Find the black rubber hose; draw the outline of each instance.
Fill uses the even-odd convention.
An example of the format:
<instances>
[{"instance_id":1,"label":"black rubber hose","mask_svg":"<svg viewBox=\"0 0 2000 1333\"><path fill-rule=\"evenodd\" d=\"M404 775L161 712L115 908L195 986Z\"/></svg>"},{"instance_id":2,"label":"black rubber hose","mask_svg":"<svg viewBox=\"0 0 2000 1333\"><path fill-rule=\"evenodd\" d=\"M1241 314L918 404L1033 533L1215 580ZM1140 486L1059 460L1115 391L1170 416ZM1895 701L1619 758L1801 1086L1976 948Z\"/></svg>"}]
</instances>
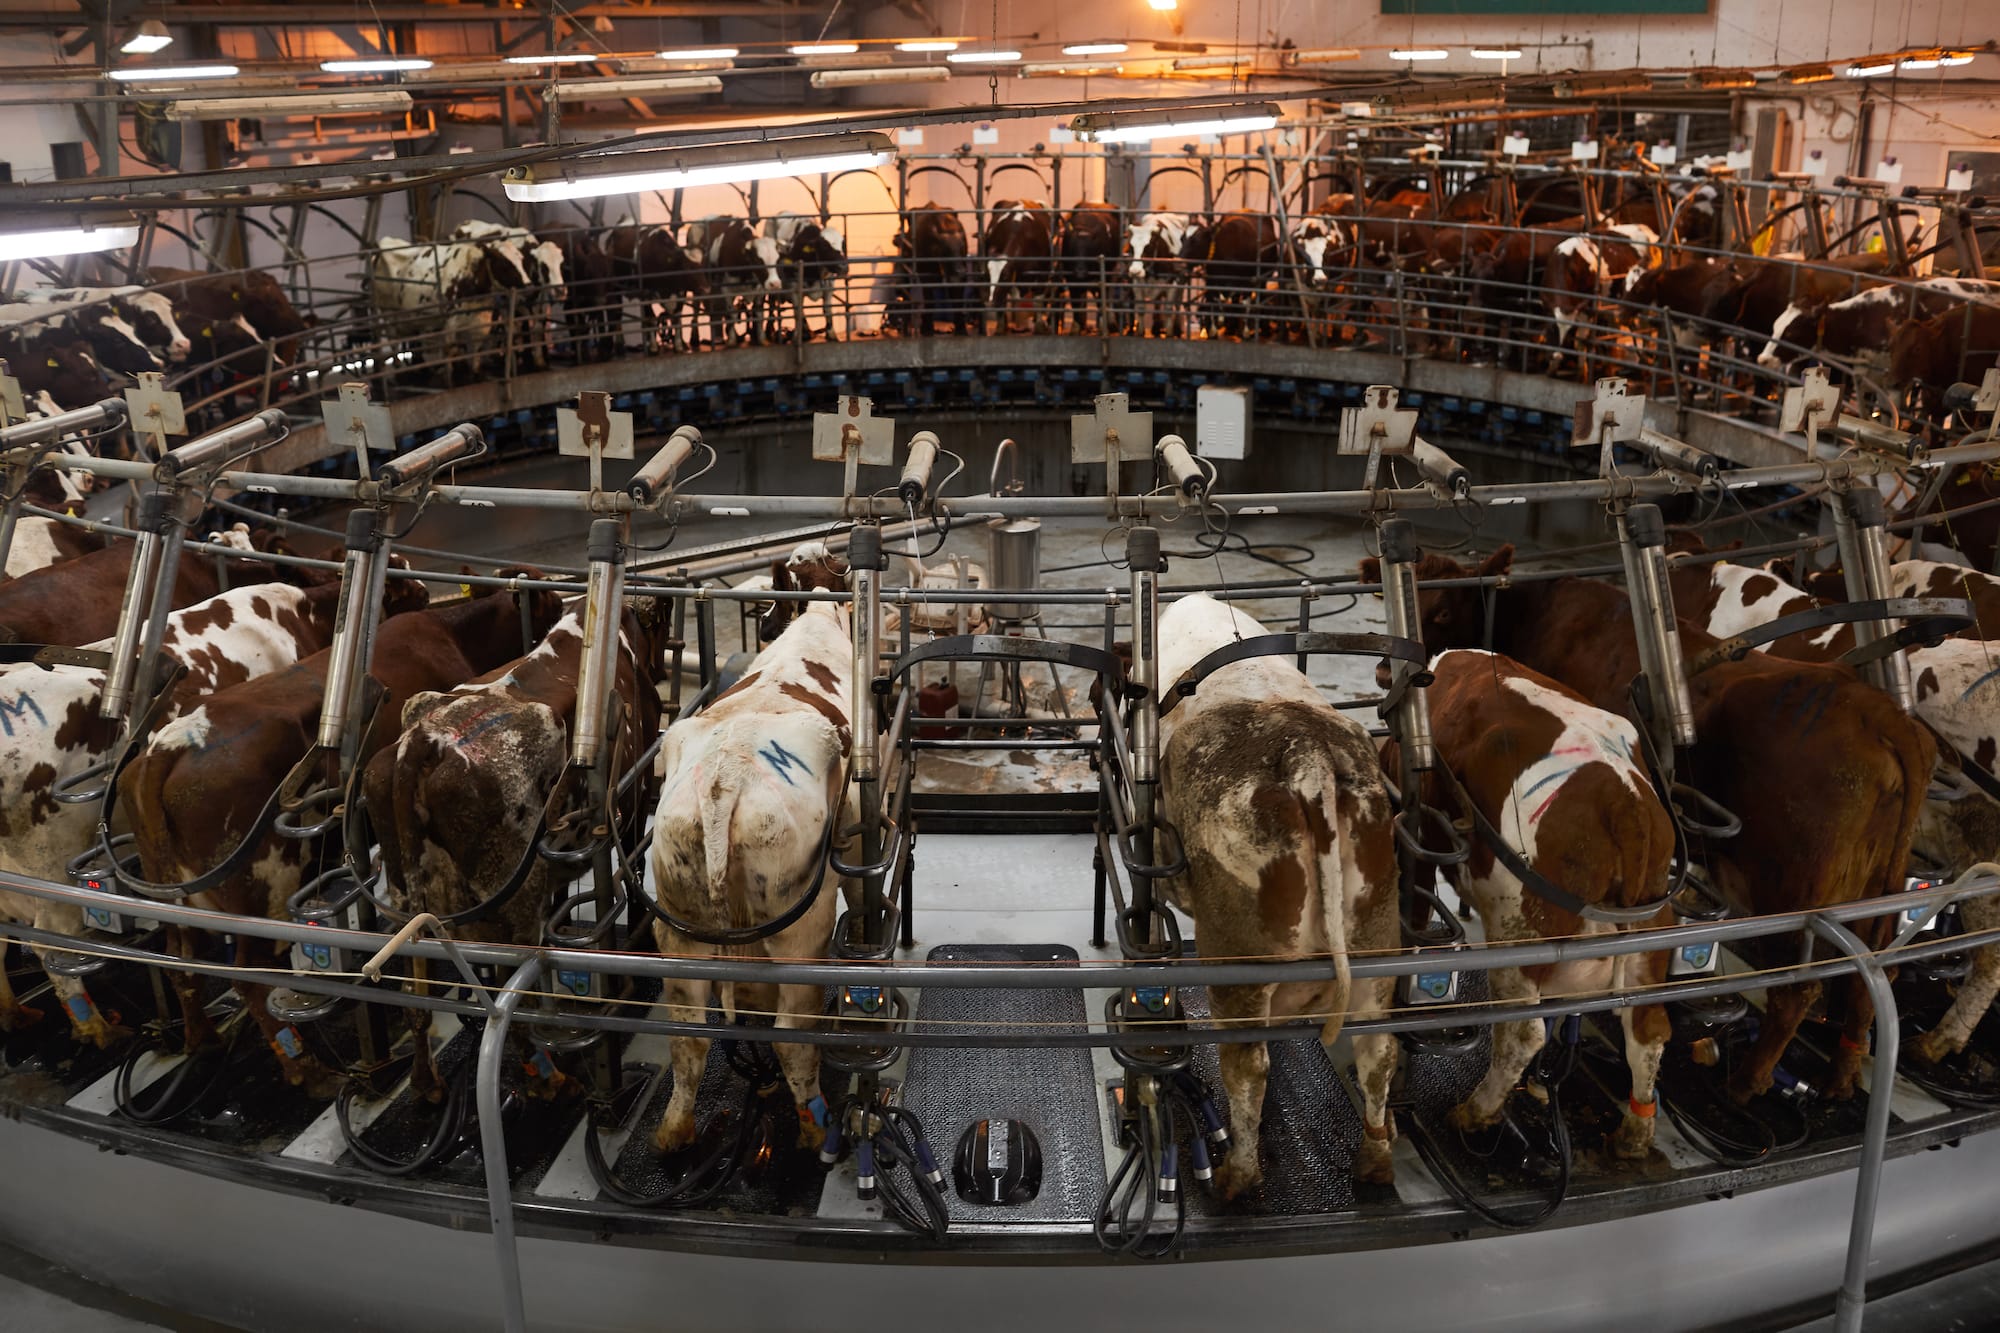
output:
<instances>
[{"instance_id":1,"label":"black rubber hose","mask_svg":"<svg viewBox=\"0 0 2000 1333\"><path fill-rule=\"evenodd\" d=\"M406 1177L450 1158L462 1139L471 1102L472 1071L477 1062L469 1056L460 1061L446 1079L445 1100L436 1128L415 1156L407 1160L395 1158L367 1144L361 1131L354 1130L351 1124L351 1105L357 1091L357 1085L350 1083L342 1088L335 1100L336 1117L343 1139L355 1158L376 1174L394 1178Z\"/></svg>"}]
</instances>

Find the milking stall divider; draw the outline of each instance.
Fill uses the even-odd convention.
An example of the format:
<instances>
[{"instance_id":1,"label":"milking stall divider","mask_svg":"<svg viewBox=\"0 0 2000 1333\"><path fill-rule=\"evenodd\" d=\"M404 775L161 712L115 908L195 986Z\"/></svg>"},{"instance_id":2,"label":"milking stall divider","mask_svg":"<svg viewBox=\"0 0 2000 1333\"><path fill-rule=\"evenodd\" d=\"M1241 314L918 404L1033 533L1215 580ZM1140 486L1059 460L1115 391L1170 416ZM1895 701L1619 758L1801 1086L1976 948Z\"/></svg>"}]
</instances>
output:
<instances>
[{"instance_id":1,"label":"milking stall divider","mask_svg":"<svg viewBox=\"0 0 2000 1333\"><path fill-rule=\"evenodd\" d=\"M1121 1070L1124 1163L1105 1185L1096 1240L1122 1255L1256 1258L1442 1238L1510 1224L1465 1202L1358 1211L1357 1221L1189 1216L1176 1174L1203 1175L1216 1125L1192 1063L1206 1046L1297 1043L1310 1027L1229 1027L1181 1003L1202 986L1328 980L1332 960L1204 962L1189 956L1154 886L1180 868L1179 838L1159 809L1159 718L1214 670L1252 655L1346 654L1390 665L1388 692L1337 706L1375 709L1401 754L1396 822L1406 947L1350 960L1352 976L1401 979L1395 1013L1350 1019L1347 1032L1396 1032L1447 1053L1490 1024L1537 1017L1554 1025L1640 1003L1721 1001L1770 984L1861 974L1877 1004L1869 1088L1896 1086L1899 1010L1885 973L2000 943L2000 930L1937 931L1951 904L2000 892L2000 867L1981 863L1948 883L1812 912L1733 917L1705 892L1689 844L1728 835L1729 816L1676 778L1676 760L1695 739L1655 500L1766 488L1823 487L1850 600L1811 623L1856 625L1855 665L1908 710L1911 686L1900 652L1969 623L1965 602L1889 597L1879 475L1913 477L1933 496L1953 468L2000 460L2000 376L1956 399L1989 424L1944 448L1843 410L1825 373L1777 374L1718 347L1687 370L1665 313L1603 299L1619 330L1589 350L1596 388L1421 355L1444 336L1501 359L1538 350L1539 311L1493 309L1446 278L1351 269L1333 277L1381 299L1325 322L1304 302L1216 285L1202 299L1295 347L1106 335L1102 320L1121 300L1099 279L1099 336L1039 335L812 345L801 289L791 345L535 370L537 333L505 293L497 382L454 384L493 348L428 350L366 313L307 331L308 356L287 368L266 339L261 368L195 367L75 412L7 424L19 401L0 392L1 560L24 512L132 538L137 545L110 650L19 646L7 659L103 670L102 715L124 729L114 760L63 780L57 800L100 807L98 845L74 862L75 886L0 873L10 893L77 906L98 929L86 941L2 920L0 936L52 949L51 971L143 967L164 1015L163 971L275 980L271 1012L296 1030L353 1017L353 1088L386 1095L398 1070L386 1005L485 1021L469 1071L503 1326L528 1328L519 1219L535 1238L587 1232L705 1253L874 1261L1078 1262L1091 1228L964 1226L945 1241L938 1158L884 1097L903 1052L948 1047L1109 1050ZM1602 502L1615 523L1617 565L1424 585L1485 586L1579 573L1623 574L1643 668L1633 694L1655 786L1682 837L1676 926L1506 945L1472 943L1416 872L1464 858L1466 836L1417 795L1433 768L1416 600L1414 512L1478 512L1576 500ZM854 865L826 846L823 862L861 887L837 921L832 961L771 963L651 952L643 822L618 813L662 742L625 757L612 744L618 624L631 598L673 602L666 720L699 711L731 681L716 639L715 605L830 600L853 607L850 785L860 816ZM379 698L368 671L386 581L411 577L456 586L583 595L585 644L570 757L515 873L470 913L406 918L385 900L365 827L351 813L359 750ZM186 540L190 524L221 491L351 505L341 564L265 552L258 560L341 571L340 611L315 741L228 860L187 884L147 884L112 820L117 780L178 677L161 647L176 569L189 549L223 562L247 558L230 546ZM977 368L1011 349L1028 363L1173 374L1235 358L1367 387L1342 407L1339 453L1366 460L1362 489L1221 493L1215 465L1113 392L1071 423L1072 465L1105 468L1101 496L947 495L931 475L953 434L945 420L910 437L895 487L869 493L856 468L895 464L890 429L847 392L869 365ZM831 1021L785 1032L851 1080L826 1157L851 1144L859 1187L893 1204L903 1222L682 1212L648 1222L598 1139L642 1115L619 1054L636 1036L699 1036L769 1048L772 1028L654 1016L641 988L668 979L832 987ZM1005 827L1007 811L969 796L927 804L911 787L925 752L1065 748L1089 758L1097 790L1041 817L1094 835L1094 945L1116 939L1122 963L895 962L913 938L914 841L927 816ZM842 371L840 411L816 418L816 457L846 465L843 495L685 494L684 466L715 452L684 417L622 491L601 484L605 457L631 457L635 421L600 390L711 383L725 364L752 376ZM1563 1219L1586 1222L1857 1164L1837 1326L1859 1328L1885 1160L1991 1128L1992 1106L1972 1100L1896 1128L1887 1093L1868 1096L1864 1120L1817 1157L1751 1161L1575 1199ZM917 528L1058 517L1102 519L1125 529L1126 587L884 590L886 519ZM1162 585L1158 519L1193 518L1213 529L1269 513L1357 516L1377 531L1382 582L1302 579L1275 585ZM516 1020L543 1053L588 1052L584 1143L602 1195L575 1209L520 1195L510 1168L505 1048ZM534 580L394 568L397 539L431 506L517 507L592 516L582 577ZM1425 438L1389 383L1571 415L1570 445L1597 453L1594 478L1486 485ZM1822 269L1832 209L1902 245L1899 209L1956 215L1955 243L1980 271L1973 208L1857 182L1743 181L1718 168L1719 244L1667 243L1683 254L1740 256L1755 237L1747 197L1797 219ZM643 559L631 522L699 517L843 524L852 588L840 593L736 590L703 582L783 540L768 532L694 552ZM969 662L1080 672L1095 684L1087 715L1030 719L1050 736L972 737L991 718L922 719L963 737L919 735L909 678L923 669ZM1159 601L1196 590L1227 601L1299 597L1297 626L1211 655L1175 682L1158 678ZM449 484L441 473L489 455L493 432L471 422L571 398L549 432L592 471L585 491ZM292 896L289 921L224 915L184 901L241 869L266 828L284 838L333 840L340 860ZM1103 1022L929 1032L902 989L1109 992ZM1677 960L1665 985L1519 1004L1476 998L1489 971L1660 951ZM1297 170L1415 172L1442 198L1446 173L1493 173L1511 226L1523 208L1517 176L1572 183L1596 215L1595 190L1636 173L1482 160L1322 160L1311 136ZM1097 607L1105 619L1098 645L996 632L914 641L912 606ZM453 940L452 927L503 902L539 861L571 885L537 949ZM35 509L21 494L30 473L58 467L134 484L130 527ZM143 1157L228 1172L153 1126L99 1125L10 1091L6 1114ZM244 1178L438 1221L439 1207L393 1172L374 1189L266 1159ZM291 944L292 969L251 969L177 956L149 943L160 925ZM1201 177L1205 206L1260 173L1284 235L1284 169L1271 150L1164 166ZM1315 632L1317 600L1380 591L1386 634ZM969 165L975 218L1005 165L964 154L898 159L897 204L917 176ZM1716 969L1720 944L1781 935L1801 940L1795 964L1741 975ZM64 438L109 439L126 426L149 446L132 460L89 456ZM282 246L295 294L321 290L302 253L300 203ZM456 972L414 991L380 984L396 959ZM832 295L851 334L860 315L892 315L843 278ZM436 1190L449 1226L478 1227L464 1183ZM1902 917L1887 949L1869 950L1851 925L1888 914ZM170 448L189 423L234 415L251 396L259 412ZM1801 626L1780 621L1727 644L1735 655ZM1407 459L1420 485L1379 485L1387 458ZM1126 494L1121 473L1151 462L1155 486ZM353 456L355 478L291 471ZM1631 392L1645 374L1672 383L1671 402ZM893 651L879 631L888 606L903 612ZM380 464L369 456L435 431L435 437ZM596 311L624 319L624 300L609 291ZM1173 1196L1171 1232L1152 1206ZM1113 652L1124 616L1130 663ZM1618 445L1654 470L1621 467ZM426 372L446 386L404 392Z\"/></svg>"},{"instance_id":2,"label":"milking stall divider","mask_svg":"<svg viewBox=\"0 0 2000 1333\"><path fill-rule=\"evenodd\" d=\"M1370 489L1275 495L1220 495L1178 435L1152 442L1150 418L1110 394L1074 426L1075 460L1105 466L1104 497L940 496L929 478L942 446L931 431L915 435L894 494L857 494L852 464L882 462L848 415L831 417L850 479L843 497L682 495L675 475L703 444L694 427L680 427L624 491L541 491L439 484L437 473L483 452L480 430L466 423L369 473L367 445L389 443L356 394L328 403L328 421L356 443L362 481L237 471L230 465L283 437L283 416L269 411L139 462L63 455L59 465L143 484L130 586L109 654L42 648L30 660L105 669L104 716L129 723L125 755L174 675L159 646L190 507L215 488L352 501L337 634L316 747L272 800L285 836L318 836L337 828L365 722L370 638L386 577L426 577L389 566L391 512L430 504L523 505L593 513L586 579L533 585L586 596L586 646L571 763L587 814L651 762L657 740L621 774L610 770L611 656L625 599L664 596L698 617L700 690L681 709L699 709L719 682L712 617L715 602L835 599L854 607L851 782L859 800L861 864L834 866L862 883L862 902L840 918L834 962L777 964L621 952L644 921L634 848L597 823L582 847L539 843L538 853L589 878L543 950L460 943L431 915L405 920L393 936L369 928L395 912L372 891L367 846L348 835L348 860L293 898L294 922L219 916L180 901L207 884L148 885L110 837L110 788L123 761L68 781L62 800L104 802L98 850L75 868L101 890L0 876L12 891L74 904L101 921L183 924L301 945L331 965L283 974L285 1014L301 1023L327 1017L345 999L485 1017L476 1072L479 1132L506 1328L526 1327L499 1078L507 1030L518 1017L552 1050L598 1039L597 1096L617 1091L615 1042L643 1032L769 1042L771 1029L633 1016L601 1003L639 977L837 986L841 998L833 1023L784 1037L814 1044L858 1081L847 1127L864 1150L881 1130L874 1079L904 1048L930 1045L1110 1047L1153 1117L1195 1045L1294 1039L1297 1028L1192 1025L1175 998L1181 987L1328 979L1331 962L1207 963L1179 959L1179 935L1152 882L1177 870L1178 840L1158 810L1158 715L1218 667L1250 655L1356 654L1393 663L1393 687L1378 704L1404 754L1403 793L1432 762L1415 607L1415 536L1399 512L1584 497L1612 506L1646 671L1639 685L1661 786L1683 824L1718 831L1673 785L1672 757L1694 741L1655 508L1642 501L1708 487L1831 486L1855 621L1869 640L1900 647L1969 622L1966 604L1887 599L1877 472L1933 470L2000 459L1990 432L1928 452L1906 441L1902 457L1850 447L1834 458L1716 474L1702 450L1647 430L1653 474L1621 473L1612 445L1640 442L1645 408L1622 381L1602 381L1580 415L1582 443L1602 452L1598 480L1482 487L1422 440L1390 388L1373 388L1344 421L1342 449L1367 455ZM1020 742L917 739L904 680L919 665L969 660L1080 669L1095 677L1097 798L1096 935L1103 941L1107 887L1123 963L1045 969L991 965L928 966L890 961L911 930L911 770L923 749ZM1362 515L1380 529L1387 635L1312 632L1307 602L1298 629L1215 653L1175 682L1158 679L1156 616L1162 589L1155 517L1198 512L1219 520L1280 503L1287 512ZM1353 960L1354 976L1431 977L1796 933L1844 956L1788 970L1798 981L1860 971L1877 998L1873 1087L1890 1087L1897 1057L1898 1013L1882 969L2000 941L2000 930L1912 942L1950 902L2000 890L1991 866L1944 886L1826 910L1747 920L1707 919L1610 937L1493 946L1467 943L1448 916L1405 903L1418 932L1405 953ZM880 519L904 515L957 520L1091 514L1125 525L1130 587L1098 593L1017 588L883 593ZM852 592L816 594L676 586L627 574L634 513L726 515L751 509L848 522ZM911 1023L896 987L1112 988L1101 1028L979 1035L923 1033ZM909 605L977 600L1103 606L1106 642L1099 648L1012 636L959 634L912 648ZM1617 1009L1640 997L1609 994L1524 1005L1462 1004L1350 1021L1349 1031L1413 1032ZM1869 1099L1839 1322L1857 1328L1891 1102ZM144 424L162 409L148 391L0 432L10 471L49 464L49 445L67 432ZM87 943L5 922L6 936L94 957L228 977L234 970L100 937ZM451 964L466 986L460 998L378 990L384 964L399 953ZM1793 391L1793 427L1879 440L1881 428L1844 427L1821 379ZM1724 997L1770 979L1709 974L1678 979L1643 995L1649 1001ZM596 465L617 432L602 397L584 402L565 429ZM1418 803L1397 815L1400 860L1450 862ZM1134 1137L1150 1195L1173 1170L1171 1111L1164 1164L1159 1124ZM1890 950L1872 954L1848 923L1891 912L1907 916ZM1374 488L1381 458L1413 454L1426 479L1415 488ZM1140 495L1120 492L1122 465L1156 459L1164 484ZM898 651L884 652L878 629L885 599L906 609ZM1867 668L1908 707L1908 684L1890 652ZM1129 669L1109 652L1120 607L1132 617ZM442 581L523 590L524 580L452 575ZM1345 581L1299 588L1302 598L1374 588ZM376 1019L365 1052L387 1059L386 1028ZM927 1144L907 1170L939 1178Z\"/></svg>"}]
</instances>

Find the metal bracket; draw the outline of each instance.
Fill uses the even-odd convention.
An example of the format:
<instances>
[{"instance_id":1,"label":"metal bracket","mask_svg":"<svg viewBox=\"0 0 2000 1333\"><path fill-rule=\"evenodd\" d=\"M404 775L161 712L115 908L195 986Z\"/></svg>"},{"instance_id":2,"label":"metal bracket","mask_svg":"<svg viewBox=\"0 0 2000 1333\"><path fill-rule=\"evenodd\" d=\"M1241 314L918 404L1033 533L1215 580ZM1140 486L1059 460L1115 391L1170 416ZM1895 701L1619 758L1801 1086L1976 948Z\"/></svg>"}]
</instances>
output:
<instances>
[{"instance_id":1,"label":"metal bracket","mask_svg":"<svg viewBox=\"0 0 2000 1333\"><path fill-rule=\"evenodd\" d=\"M841 396L836 411L813 414L812 456L816 461L839 462L844 465L844 494L851 499L856 495L859 465L894 466L894 419L874 417L871 399L866 396Z\"/></svg>"},{"instance_id":2,"label":"metal bracket","mask_svg":"<svg viewBox=\"0 0 2000 1333\"><path fill-rule=\"evenodd\" d=\"M124 397L128 407L129 419L135 434L152 438L155 455L168 453L167 435L180 436L188 434L182 398L178 392L166 390L163 386L164 375L159 372L138 372L138 386L125 389Z\"/></svg>"},{"instance_id":3,"label":"metal bracket","mask_svg":"<svg viewBox=\"0 0 2000 1333\"><path fill-rule=\"evenodd\" d=\"M1419 413L1413 409L1400 409L1398 390L1388 385L1370 385L1365 389L1361 407L1343 409L1336 451L1344 455L1367 455L1362 489L1374 491L1381 458L1386 455L1407 455L1413 452Z\"/></svg>"},{"instance_id":4,"label":"metal bracket","mask_svg":"<svg viewBox=\"0 0 2000 1333\"><path fill-rule=\"evenodd\" d=\"M1600 447L1600 477L1613 477L1613 446L1620 442L1636 442L1645 428L1646 396L1630 394L1628 380L1620 376L1596 380L1593 398L1578 401L1573 419L1571 443L1573 447Z\"/></svg>"},{"instance_id":5,"label":"metal bracket","mask_svg":"<svg viewBox=\"0 0 2000 1333\"><path fill-rule=\"evenodd\" d=\"M605 458L632 460L635 456L633 421L631 413L610 411L610 393L595 391L579 393L576 408L557 408L558 448L560 455L588 457L590 464L590 487L593 493L602 491L602 463Z\"/></svg>"},{"instance_id":6,"label":"metal bracket","mask_svg":"<svg viewBox=\"0 0 2000 1333\"><path fill-rule=\"evenodd\" d=\"M361 479L365 481L371 478L370 451L386 453L395 451L395 436L388 405L369 403L369 385L359 382L347 382L338 386L336 399L320 401L320 410L329 439L346 441L354 449Z\"/></svg>"},{"instance_id":7,"label":"metal bracket","mask_svg":"<svg viewBox=\"0 0 2000 1333\"><path fill-rule=\"evenodd\" d=\"M1092 414L1071 416L1071 440L1072 462L1079 465L1102 464L1106 470L1107 503L1115 512L1122 463L1149 458L1153 452L1153 413L1131 411L1127 393L1109 393L1094 396Z\"/></svg>"},{"instance_id":8,"label":"metal bracket","mask_svg":"<svg viewBox=\"0 0 2000 1333\"><path fill-rule=\"evenodd\" d=\"M1788 387L1781 402L1780 431L1787 433L1804 432L1808 442L1808 458L1817 452L1818 434L1821 423L1833 423L1838 417L1840 395L1838 388L1831 383L1824 367L1813 366L1804 369L1802 385Z\"/></svg>"}]
</instances>

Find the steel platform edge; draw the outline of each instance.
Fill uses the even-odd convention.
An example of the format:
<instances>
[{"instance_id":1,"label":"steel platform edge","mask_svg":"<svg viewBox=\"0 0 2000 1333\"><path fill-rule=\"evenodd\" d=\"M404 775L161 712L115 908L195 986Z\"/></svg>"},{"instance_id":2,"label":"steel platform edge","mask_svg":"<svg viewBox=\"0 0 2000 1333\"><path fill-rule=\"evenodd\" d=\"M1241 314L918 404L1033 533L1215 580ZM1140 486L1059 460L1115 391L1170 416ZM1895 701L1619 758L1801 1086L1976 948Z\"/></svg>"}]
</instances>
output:
<instances>
[{"instance_id":1,"label":"steel platform edge","mask_svg":"<svg viewBox=\"0 0 2000 1333\"><path fill-rule=\"evenodd\" d=\"M517 1200L529 1323L537 1329L935 1329L942 1314L957 1329L1013 1329L1026 1316L1080 1325L1209 1330L1221 1325L1586 1330L1631 1320L1651 1330L1759 1326L1783 1313L1829 1309L1840 1275L1854 1185L1851 1147L1764 1167L1717 1173L1706 1192L1673 1201L1639 1188L1574 1201L1553 1226L1529 1234L1466 1234L1464 1216L1441 1206L1404 1206L1322 1225L1236 1223L1189 1254L1212 1262L1103 1263L1085 1233L1052 1247L1006 1245L980 1227L951 1252L920 1251L866 1224L833 1234L816 1225L682 1218ZM0 1107L0 1238L100 1284L246 1330L497 1328L494 1259L478 1194L270 1165L103 1120L93 1124L12 1100ZM1983 1186L2000 1172L2000 1135L1983 1133L1994 1117L1964 1113L1892 1137L1870 1273L1872 1289L2000 1242L2000 1218Z\"/></svg>"}]
</instances>

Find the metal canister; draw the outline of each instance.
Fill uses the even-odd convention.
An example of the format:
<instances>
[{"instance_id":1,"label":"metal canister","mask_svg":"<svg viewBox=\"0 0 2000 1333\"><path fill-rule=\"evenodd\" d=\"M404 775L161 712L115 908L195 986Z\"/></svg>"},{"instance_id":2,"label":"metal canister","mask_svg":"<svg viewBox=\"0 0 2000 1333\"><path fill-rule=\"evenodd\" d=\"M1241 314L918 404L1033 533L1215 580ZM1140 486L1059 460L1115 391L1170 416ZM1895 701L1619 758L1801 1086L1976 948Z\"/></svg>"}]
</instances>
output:
<instances>
[{"instance_id":1,"label":"metal canister","mask_svg":"<svg viewBox=\"0 0 2000 1333\"><path fill-rule=\"evenodd\" d=\"M1039 588L1039 545L1041 522L1035 518L999 519L988 522L989 547L987 570L991 587L1007 590L1031 590ZM1018 621L1034 618L1039 608L1033 603L995 601L988 604L989 613L997 620Z\"/></svg>"}]
</instances>

